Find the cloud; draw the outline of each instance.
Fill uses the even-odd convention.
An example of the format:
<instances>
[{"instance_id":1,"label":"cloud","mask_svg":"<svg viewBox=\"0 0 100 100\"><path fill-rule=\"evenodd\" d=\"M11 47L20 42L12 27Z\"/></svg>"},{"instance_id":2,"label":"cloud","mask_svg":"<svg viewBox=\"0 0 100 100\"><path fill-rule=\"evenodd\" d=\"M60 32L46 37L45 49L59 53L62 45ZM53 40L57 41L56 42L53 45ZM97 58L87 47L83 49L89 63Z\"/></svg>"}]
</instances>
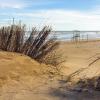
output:
<instances>
[{"instance_id":1,"label":"cloud","mask_svg":"<svg viewBox=\"0 0 100 100\"><path fill-rule=\"evenodd\" d=\"M22 21L24 21L24 22L32 24L33 22L35 25L39 24L37 25L41 24L43 25L44 24L54 26L52 27L56 30L77 30L75 29L82 30L100 30L100 15L95 14L91 11L87 12L74 11L70 10L62 10L58 9L56 10L43 10L33 11L33 13L13 13L13 16L18 16L18 18L19 18L23 17Z\"/></svg>"},{"instance_id":2,"label":"cloud","mask_svg":"<svg viewBox=\"0 0 100 100\"><path fill-rule=\"evenodd\" d=\"M100 30L100 14L99 10L93 10L82 12L83 11L71 10L57 9L54 9L50 10L34 10L31 12L29 12L25 13L27 12L20 13L22 12L16 13L0 13L1 16L6 16L7 19L7 16L11 16L18 20L22 20L22 22L28 25L33 26L37 26L42 27L44 25L48 25L52 26L54 30Z\"/></svg>"},{"instance_id":3,"label":"cloud","mask_svg":"<svg viewBox=\"0 0 100 100\"><path fill-rule=\"evenodd\" d=\"M0 0L0 8L14 8L18 9L23 8L27 5L20 0L2 0L4 1Z\"/></svg>"},{"instance_id":4,"label":"cloud","mask_svg":"<svg viewBox=\"0 0 100 100\"><path fill-rule=\"evenodd\" d=\"M48 1L50 0L2 0L4 1L0 0L0 8L14 8L18 9L28 7L36 7L46 5L53 4L51 3L57 2L57 0L53 1L55 0Z\"/></svg>"}]
</instances>

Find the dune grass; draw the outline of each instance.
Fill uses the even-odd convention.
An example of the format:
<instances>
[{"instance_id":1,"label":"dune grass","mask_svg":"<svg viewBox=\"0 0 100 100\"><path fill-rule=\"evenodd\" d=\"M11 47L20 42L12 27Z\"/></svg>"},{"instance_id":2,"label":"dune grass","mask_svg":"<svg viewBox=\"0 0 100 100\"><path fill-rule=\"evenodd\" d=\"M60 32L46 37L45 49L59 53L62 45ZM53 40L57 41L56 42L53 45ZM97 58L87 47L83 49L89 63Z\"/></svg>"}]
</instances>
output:
<instances>
[{"instance_id":1,"label":"dune grass","mask_svg":"<svg viewBox=\"0 0 100 100\"><path fill-rule=\"evenodd\" d=\"M25 34L26 32L24 24L23 26L17 25L10 25L12 26L4 27L0 28L0 49L6 51L12 52L16 52L24 54L29 56L36 60L41 61L40 59L41 59L55 48L57 47L58 43L57 41L56 43L56 40L52 38L48 38L51 33L51 28L47 26L46 26L40 31L39 31L35 28L33 28L31 32L29 37L25 40Z\"/></svg>"}]
</instances>

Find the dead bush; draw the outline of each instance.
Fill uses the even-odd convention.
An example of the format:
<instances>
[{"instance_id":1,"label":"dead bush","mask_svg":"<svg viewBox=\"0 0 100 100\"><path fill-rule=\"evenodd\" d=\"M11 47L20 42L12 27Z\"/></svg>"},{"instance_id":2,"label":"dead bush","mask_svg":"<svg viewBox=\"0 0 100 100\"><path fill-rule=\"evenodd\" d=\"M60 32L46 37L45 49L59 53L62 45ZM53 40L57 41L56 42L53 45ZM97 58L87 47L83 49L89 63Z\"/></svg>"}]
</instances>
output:
<instances>
[{"instance_id":1,"label":"dead bush","mask_svg":"<svg viewBox=\"0 0 100 100\"><path fill-rule=\"evenodd\" d=\"M4 27L0 28L0 49L6 51L15 52L22 53L31 57L39 61L42 61L39 59L41 59L45 56L50 52L55 49L58 45L58 43L55 39L51 38L49 38L49 36L51 32L51 28L47 26L46 26L40 31L36 30L36 28L33 28L29 37L27 37L29 38L25 40L24 37L25 39L25 32L26 34L25 27L26 26L14 25L10 25L12 26Z\"/></svg>"}]
</instances>

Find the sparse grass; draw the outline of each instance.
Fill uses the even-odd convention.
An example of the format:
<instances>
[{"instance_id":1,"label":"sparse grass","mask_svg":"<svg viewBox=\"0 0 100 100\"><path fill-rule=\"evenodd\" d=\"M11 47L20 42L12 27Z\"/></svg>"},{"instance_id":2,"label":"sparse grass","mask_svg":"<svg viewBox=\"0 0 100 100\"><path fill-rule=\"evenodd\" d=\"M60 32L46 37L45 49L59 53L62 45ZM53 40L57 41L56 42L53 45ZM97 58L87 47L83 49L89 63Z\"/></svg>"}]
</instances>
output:
<instances>
[{"instance_id":1,"label":"sparse grass","mask_svg":"<svg viewBox=\"0 0 100 100\"><path fill-rule=\"evenodd\" d=\"M89 78L80 79L76 84L74 88L74 90L79 91L89 91L93 90L96 91L100 91L100 77L98 75L97 77Z\"/></svg>"},{"instance_id":2,"label":"sparse grass","mask_svg":"<svg viewBox=\"0 0 100 100\"><path fill-rule=\"evenodd\" d=\"M58 66L62 63L66 61L62 58L62 54L57 52L55 49L54 51L53 51L49 53L48 52L48 56L47 54L43 59L41 59L44 63L52 65L58 68Z\"/></svg>"},{"instance_id":3,"label":"sparse grass","mask_svg":"<svg viewBox=\"0 0 100 100\"><path fill-rule=\"evenodd\" d=\"M58 42L55 41L57 40L50 38L47 37L49 36L51 32L51 28L47 26L44 27L41 31L37 31L36 28L33 28L29 37L26 41L24 38L25 38L25 26L16 25L12 25L8 27L4 27L0 28L0 49L6 51L15 52L22 53L31 57L39 61L50 52L55 49L58 45Z\"/></svg>"}]
</instances>

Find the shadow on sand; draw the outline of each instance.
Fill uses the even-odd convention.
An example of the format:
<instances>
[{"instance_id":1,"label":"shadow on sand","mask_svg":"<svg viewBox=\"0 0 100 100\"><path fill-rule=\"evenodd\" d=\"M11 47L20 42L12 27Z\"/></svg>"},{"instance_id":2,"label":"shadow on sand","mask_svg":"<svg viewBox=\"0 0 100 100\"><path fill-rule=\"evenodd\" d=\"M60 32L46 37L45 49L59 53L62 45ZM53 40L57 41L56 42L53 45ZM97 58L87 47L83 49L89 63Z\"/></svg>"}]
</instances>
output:
<instances>
[{"instance_id":1,"label":"shadow on sand","mask_svg":"<svg viewBox=\"0 0 100 100\"><path fill-rule=\"evenodd\" d=\"M60 84L59 83L60 86L56 88L51 88L49 94L49 95L59 98L56 100L100 100L100 91L93 91L95 90L87 91L81 91L67 90L67 89L63 80L62 79L62 83L61 81L59 82Z\"/></svg>"}]
</instances>

